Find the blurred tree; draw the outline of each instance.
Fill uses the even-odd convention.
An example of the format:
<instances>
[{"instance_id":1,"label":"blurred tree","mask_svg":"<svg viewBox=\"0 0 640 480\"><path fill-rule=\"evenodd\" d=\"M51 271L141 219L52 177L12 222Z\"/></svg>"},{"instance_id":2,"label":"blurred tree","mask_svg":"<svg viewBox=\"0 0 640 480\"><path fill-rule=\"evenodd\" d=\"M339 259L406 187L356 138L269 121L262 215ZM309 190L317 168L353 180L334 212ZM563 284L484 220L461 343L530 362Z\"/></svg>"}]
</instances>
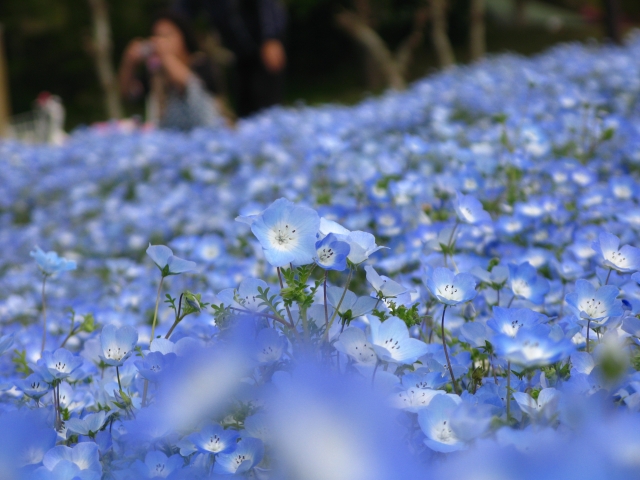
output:
<instances>
[{"instance_id":1,"label":"blurred tree","mask_svg":"<svg viewBox=\"0 0 640 480\"><path fill-rule=\"evenodd\" d=\"M344 10L336 15L336 20L339 26L357 41L365 50L371 61L375 63L385 82L386 86L397 89L405 89L406 81L406 73L412 57L413 51L423 40L424 30L428 16L427 6L420 6L415 9L413 27L410 33L401 43L395 52L391 50L378 33L373 29L371 7L369 0L356 0L356 11ZM370 83L376 82L370 79Z\"/></svg>"},{"instance_id":2,"label":"blurred tree","mask_svg":"<svg viewBox=\"0 0 640 480\"><path fill-rule=\"evenodd\" d=\"M470 13L469 41L470 59L473 61L480 59L485 55L486 49L486 38L485 15L485 0L471 0Z\"/></svg>"},{"instance_id":3,"label":"blurred tree","mask_svg":"<svg viewBox=\"0 0 640 480\"><path fill-rule=\"evenodd\" d=\"M3 137L7 132L9 124L10 108L9 101L8 80L8 76L5 53L4 40L4 26L0 23L0 137Z\"/></svg>"},{"instance_id":4,"label":"blurred tree","mask_svg":"<svg viewBox=\"0 0 640 480\"><path fill-rule=\"evenodd\" d=\"M112 59L112 49L113 51L111 28L108 7L106 0L87 0L91 9L93 29L93 40L91 46L91 51L95 60L98 78L104 92L104 98L107 114L110 119L120 119L122 116L122 110L116 77Z\"/></svg>"},{"instance_id":5,"label":"blurred tree","mask_svg":"<svg viewBox=\"0 0 640 480\"><path fill-rule=\"evenodd\" d=\"M622 44L622 37L620 21L620 6L618 0L602 0L604 12L603 18L604 24L604 29L606 33L606 37L616 44Z\"/></svg>"}]
</instances>

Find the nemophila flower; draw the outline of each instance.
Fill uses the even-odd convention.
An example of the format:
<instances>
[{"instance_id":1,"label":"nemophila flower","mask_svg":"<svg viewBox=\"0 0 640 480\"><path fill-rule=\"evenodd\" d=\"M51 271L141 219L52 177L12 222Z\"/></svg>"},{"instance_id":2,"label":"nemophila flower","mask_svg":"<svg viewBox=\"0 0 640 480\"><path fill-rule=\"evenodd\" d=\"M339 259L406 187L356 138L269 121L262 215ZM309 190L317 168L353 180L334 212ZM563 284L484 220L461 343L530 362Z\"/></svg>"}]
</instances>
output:
<instances>
[{"instance_id":1,"label":"nemophila flower","mask_svg":"<svg viewBox=\"0 0 640 480\"><path fill-rule=\"evenodd\" d=\"M350 249L347 259L351 262L356 265L360 264L369 258L369 256L379 250L387 247L380 246L376 245L375 236L370 233L361 231L350 231L339 224L323 217L320 220L319 234L323 236L333 233L337 239L349 243Z\"/></svg>"},{"instance_id":2,"label":"nemophila flower","mask_svg":"<svg viewBox=\"0 0 640 480\"><path fill-rule=\"evenodd\" d=\"M45 252L36 246L34 251L29 253L33 257L41 271L46 275L51 275L65 271L74 270L76 269L76 262L59 256L55 251Z\"/></svg>"},{"instance_id":3,"label":"nemophila flower","mask_svg":"<svg viewBox=\"0 0 640 480\"><path fill-rule=\"evenodd\" d=\"M378 274L369 264L364 267L367 280L375 290L379 297L386 298L393 298L408 291L409 289L398 283L386 276Z\"/></svg>"},{"instance_id":4,"label":"nemophila flower","mask_svg":"<svg viewBox=\"0 0 640 480\"><path fill-rule=\"evenodd\" d=\"M452 428L451 421L452 416L460 401L459 396L443 395L437 395L431 401L427 407L418 411L418 422L425 436L424 443L432 450L445 453L459 450L465 448L465 443L458 438Z\"/></svg>"},{"instance_id":5,"label":"nemophila flower","mask_svg":"<svg viewBox=\"0 0 640 480\"><path fill-rule=\"evenodd\" d=\"M513 393L513 397L516 401L523 412L533 418L537 419L543 416L550 419L556 412L560 396L559 392L554 388L545 388L539 391L537 399L534 399L530 394L523 392L517 392Z\"/></svg>"},{"instance_id":6,"label":"nemophila flower","mask_svg":"<svg viewBox=\"0 0 640 480\"><path fill-rule=\"evenodd\" d=\"M488 212L485 211L480 201L479 201L473 196L463 194L456 190L456 198L454 202L454 207L458 217L461 222L474 225L481 223L491 222L491 218Z\"/></svg>"},{"instance_id":7,"label":"nemophila flower","mask_svg":"<svg viewBox=\"0 0 640 480\"><path fill-rule=\"evenodd\" d=\"M369 365L374 365L378 362L376 353L366 335L363 331L355 327L347 327L340 335L338 341L334 343L334 348L339 351L349 356L359 363Z\"/></svg>"},{"instance_id":8,"label":"nemophila flower","mask_svg":"<svg viewBox=\"0 0 640 480\"><path fill-rule=\"evenodd\" d=\"M505 308L497 306L493 308L493 317L487 321L487 326L494 330L495 332L506 335L513 338L521 328L530 328L539 324L545 323L550 319L542 314L526 308Z\"/></svg>"},{"instance_id":9,"label":"nemophila flower","mask_svg":"<svg viewBox=\"0 0 640 480\"><path fill-rule=\"evenodd\" d=\"M519 265L509 264L509 284L514 296L528 300L535 304L540 304L544 303L544 297L549 292L550 286L548 281L538 275L536 270L529 262L525 262Z\"/></svg>"},{"instance_id":10,"label":"nemophila flower","mask_svg":"<svg viewBox=\"0 0 640 480\"><path fill-rule=\"evenodd\" d=\"M66 478L71 479L80 478L83 480L99 480L102 476L102 467L100 463L98 446L93 442L81 442L72 447L61 445L54 447L45 454L43 460L43 468L36 470L35 475L43 475L39 478L52 478L44 473L53 472L53 478ZM67 477L61 475L63 472Z\"/></svg>"},{"instance_id":11,"label":"nemophila flower","mask_svg":"<svg viewBox=\"0 0 640 480\"><path fill-rule=\"evenodd\" d=\"M567 294L565 298L568 303L580 318L597 321L612 316L618 316L623 315L622 302L616 298L619 294L619 289L612 285L606 285L602 286L597 289L587 280L580 279L575 282L575 291Z\"/></svg>"},{"instance_id":12,"label":"nemophila flower","mask_svg":"<svg viewBox=\"0 0 640 480\"><path fill-rule=\"evenodd\" d=\"M393 393L391 398L393 406L409 412L416 413L422 409L428 407L432 400L438 395L443 395L447 393L443 390L436 390L429 388L424 388L410 387L404 390Z\"/></svg>"},{"instance_id":13,"label":"nemophila flower","mask_svg":"<svg viewBox=\"0 0 640 480\"><path fill-rule=\"evenodd\" d=\"M62 347L53 352L45 351L42 356L37 362L37 366L34 370L42 376L46 381L50 383L54 380L60 380L66 378L83 364L83 360Z\"/></svg>"},{"instance_id":14,"label":"nemophila flower","mask_svg":"<svg viewBox=\"0 0 640 480\"><path fill-rule=\"evenodd\" d=\"M163 245L149 245L146 252L151 258L160 270L163 277L180 274L195 269L196 263L192 261L185 260L175 256L170 248Z\"/></svg>"},{"instance_id":15,"label":"nemophila flower","mask_svg":"<svg viewBox=\"0 0 640 480\"><path fill-rule=\"evenodd\" d=\"M230 288L220 291L217 296L219 301L226 306L230 306L239 308L253 312L257 312L269 307L262 305L264 301L257 297L261 294L258 289L266 290L268 286L263 280L252 278L246 278L240 282L237 288Z\"/></svg>"},{"instance_id":16,"label":"nemophila flower","mask_svg":"<svg viewBox=\"0 0 640 480\"><path fill-rule=\"evenodd\" d=\"M162 452L153 450L148 452L145 457L144 463L139 460L135 461L131 468L137 475L137 478L166 478L174 472L182 467L184 463L182 457L178 454L172 455L169 457Z\"/></svg>"},{"instance_id":17,"label":"nemophila flower","mask_svg":"<svg viewBox=\"0 0 640 480\"><path fill-rule=\"evenodd\" d=\"M350 246L347 242L339 241L334 234L330 234L315 243L316 249L315 263L325 270L332 270L341 271L345 269L347 265L347 256L350 250Z\"/></svg>"},{"instance_id":18,"label":"nemophila flower","mask_svg":"<svg viewBox=\"0 0 640 480\"><path fill-rule=\"evenodd\" d=\"M477 293L475 289L476 285L473 275L466 273L462 273L454 274L451 270L442 267L438 267L427 273L426 282L428 288L433 296L446 305L455 305L466 302L474 298Z\"/></svg>"},{"instance_id":19,"label":"nemophila flower","mask_svg":"<svg viewBox=\"0 0 640 480\"><path fill-rule=\"evenodd\" d=\"M102 351L101 360L108 365L113 366L121 366L125 360L131 356L138 340L138 334L136 329L128 325L123 326L119 328L112 324L104 326L100 336Z\"/></svg>"},{"instance_id":20,"label":"nemophila flower","mask_svg":"<svg viewBox=\"0 0 640 480\"><path fill-rule=\"evenodd\" d=\"M398 318L393 316L382 322L376 317L370 315L369 320L368 336L374 350L381 361L393 363L407 364L411 364L423 355L427 353L428 347L424 342L410 337L408 329L404 321Z\"/></svg>"},{"instance_id":21,"label":"nemophila flower","mask_svg":"<svg viewBox=\"0 0 640 480\"><path fill-rule=\"evenodd\" d=\"M504 335L497 335L494 339L494 345L497 355L510 361L515 364L525 368L532 368L539 367L551 364L568 357L576 348L569 339L554 340L549 336L550 330L541 325L531 328L520 328L515 337Z\"/></svg>"},{"instance_id":22,"label":"nemophila flower","mask_svg":"<svg viewBox=\"0 0 640 480\"><path fill-rule=\"evenodd\" d=\"M35 372L28 376L23 380L19 380L16 385L18 389L22 390L24 394L32 398L37 401L49 391L50 385L39 373Z\"/></svg>"},{"instance_id":23,"label":"nemophila flower","mask_svg":"<svg viewBox=\"0 0 640 480\"><path fill-rule=\"evenodd\" d=\"M69 432L81 435L95 435L103 426L107 417L107 413L103 410L99 411L100 412L87 414L84 418L71 418L66 421L65 424Z\"/></svg>"},{"instance_id":24,"label":"nemophila flower","mask_svg":"<svg viewBox=\"0 0 640 480\"><path fill-rule=\"evenodd\" d=\"M327 288L327 300L332 306L338 309L338 313L352 319L369 313L374 309L377 302L376 298L368 296L359 297L354 293L348 290L345 293L343 288L332 286ZM342 303L339 302L342 298Z\"/></svg>"},{"instance_id":25,"label":"nemophila flower","mask_svg":"<svg viewBox=\"0 0 640 480\"><path fill-rule=\"evenodd\" d=\"M228 429L227 431L219 425L208 425L196 433L190 435L189 438L200 452L211 454L223 454L233 452L236 448L239 435L237 431Z\"/></svg>"},{"instance_id":26,"label":"nemophila flower","mask_svg":"<svg viewBox=\"0 0 640 480\"><path fill-rule=\"evenodd\" d=\"M214 467L214 473L229 474L240 474L248 471L261 462L264 455L264 445L262 441L256 438L247 437L237 442L235 450L231 453L218 455Z\"/></svg>"},{"instance_id":27,"label":"nemophila flower","mask_svg":"<svg viewBox=\"0 0 640 480\"><path fill-rule=\"evenodd\" d=\"M280 360L287 346L287 338L281 335L275 330L271 328L264 328L258 334L256 342L256 358L260 364L271 364Z\"/></svg>"},{"instance_id":28,"label":"nemophila flower","mask_svg":"<svg viewBox=\"0 0 640 480\"><path fill-rule=\"evenodd\" d=\"M253 220L251 224L251 230L259 241L268 262L275 267L281 267L291 263L298 265L311 263L316 254L315 244L320 221L317 212L307 207L296 205L286 199L282 198L277 200Z\"/></svg>"},{"instance_id":29,"label":"nemophila flower","mask_svg":"<svg viewBox=\"0 0 640 480\"><path fill-rule=\"evenodd\" d=\"M598 239L592 243L592 248L597 254L603 266L622 272L634 272L640 270L640 249L629 245L625 245L620 248L620 239L616 236L608 232L603 232L599 234Z\"/></svg>"},{"instance_id":30,"label":"nemophila flower","mask_svg":"<svg viewBox=\"0 0 640 480\"><path fill-rule=\"evenodd\" d=\"M157 382L162 378L162 374L171 366L177 357L175 353L163 353L156 351L151 351L140 360L136 360L134 363L141 377L152 382ZM157 347L158 341L155 341L152 346Z\"/></svg>"},{"instance_id":31,"label":"nemophila flower","mask_svg":"<svg viewBox=\"0 0 640 480\"><path fill-rule=\"evenodd\" d=\"M562 279L566 281L574 281L584 274L584 267L572 259L565 255L560 262L554 258L551 259L551 265L553 268Z\"/></svg>"}]
</instances>

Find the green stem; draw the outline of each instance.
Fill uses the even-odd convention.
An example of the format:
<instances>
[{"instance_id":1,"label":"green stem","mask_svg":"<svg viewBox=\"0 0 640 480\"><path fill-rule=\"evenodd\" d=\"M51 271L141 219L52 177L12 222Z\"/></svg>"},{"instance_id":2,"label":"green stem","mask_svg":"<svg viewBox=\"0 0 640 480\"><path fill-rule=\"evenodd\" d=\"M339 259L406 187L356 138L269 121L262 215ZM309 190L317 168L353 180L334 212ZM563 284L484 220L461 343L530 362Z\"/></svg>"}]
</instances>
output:
<instances>
[{"instance_id":1,"label":"green stem","mask_svg":"<svg viewBox=\"0 0 640 480\"><path fill-rule=\"evenodd\" d=\"M47 328L46 300L45 291L46 280L48 276L46 273L43 277L42 288L41 295L42 293L42 302L43 324L43 333L41 345L41 357L43 353L45 348Z\"/></svg>"},{"instance_id":2,"label":"green stem","mask_svg":"<svg viewBox=\"0 0 640 480\"><path fill-rule=\"evenodd\" d=\"M612 272L612 268L610 268L606 278L605 285L607 285L610 278L611 272Z\"/></svg>"},{"instance_id":3,"label":"green stem","mask_svg":"<svg viewBox=\"0 0 640 480\"><path fill-rule=\"evenodd\" d=\"M160 281L157 293L157 297L156 300L153 320L152 325L151 336L149 346L150 344L150 348L154 338L158 311L161 292L162 287L164 279L164 275Z\"/></svg>"},{"instance_id":4,"label":"green stem","mask_svg":"<svg viewBox=\"0 0 640 480\"><path fill-rule=\"evenodd\" d=\"M510 361L508 361L507 370L507 395L506 402L507 418L507 422L509 422L510 418L510 410L511 388L511 384L510 380L511 374L511 365Z\"/></svg>"},{"instance_id":5,"label":"green stem","mask_svg":"<svg viewBox=\"0 0 640 480\"><path fill-rule=\"evenodd\" d=\"M328 272L329 271L325 270L323 287L324 287L324 301L325 323L325 329L328 329L328 313L327 292L327 282Z\"/></svg>"},{"instance_id":6,"label":"green stem","mask_svg":"<svg viewBox=\"0 0 640 480\"><path fill-rule=\"evenodd\" d=\"M287 313L291 328L295 330L295 325L293 321L293 318L289 308L286 304L285 307ZM281 290L284 289L284 285L281 272L281 268L277 266L277 272L281 289Z\"/></svg>"},{"instance_id":7,"label":"green stem","mask_svg":"<svg viewBox=\"0 0 640 480\"><path fill-rule=\"evenodd\" d=\"M120 367L116 366L116 369L118 384L120 392L122 392L122 388L121 383L119 372L119 368Z\"/></svg>"},{"instance_id":8,"label":"green stem","mask_svg":"<svg viewBox=\"0 0 640 480\"><path fill-rule=\"evenodd\" d=\"M458 394L457 384L455 379L448 352L447 348L446 341L444 326L444 322L446 309L448 305L445 304L443 310L442 318L441 323L441 330L443 346L446 358L449 371L452 381L453 389L454 393Z\"/></svg>"},{"instance_id":9,"label":"green stem","mask_svg":"<svg viewBox=\"0 0 640 480\"><path fill-rule=\"evenodd\" d=\"M341 297L338 303L325 331L325 341L328 339L329 331L333 323L342 303L344 299L350 283L352 278L353 269L350 268L346 283Z\"/></svg>"}]
</instances>

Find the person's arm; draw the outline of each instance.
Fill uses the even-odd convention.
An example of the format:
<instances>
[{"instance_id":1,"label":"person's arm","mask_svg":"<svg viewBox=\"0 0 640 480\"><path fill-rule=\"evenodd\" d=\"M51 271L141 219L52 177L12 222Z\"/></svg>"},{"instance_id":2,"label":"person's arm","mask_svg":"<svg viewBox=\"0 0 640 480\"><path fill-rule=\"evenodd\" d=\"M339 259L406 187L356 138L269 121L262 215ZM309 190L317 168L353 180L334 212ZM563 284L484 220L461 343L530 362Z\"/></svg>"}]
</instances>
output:
<instances>
[{"instance_id":1,"label":"person's arm","mask_svg":"<svg viewBox=\"0 0 640 480\"><path fill-rule=\"evenodd\" d=\"M286 12L283 5L277 0L258 0L258 9L259 13L262 43L260 49L261 59L267 70L273 73L281 71L286 65L286 55L283 42L286 26Z\"/></svg>"},{"instance_id":2,"label":"person's arm","mask_svg":"<svg viewBox=\"0 0 640 480\"><path fill-rule=\"evenodd\" d=\"M187 62L187 59L180 58L172 52L167 46L163 37L153 37L153 44L155 53L158 57L162 66L168 77L169 82L176 87L181 90L185 88L190 78L193 74Z\"/></svg>"},{"instance_id":3,"label":"person's arm","mask_svg":"<svg viewBox=\"0 0 640 480\"><path fill-rule=\"evenodd\" d=\"M144 59L144 41L140 39L134 39L129 43L124 52L122 60L120 65L118 74L119 88L121 97L127 100L134 100L142 96L144 92L144 87L141 81L136 77L135 72L137 67Z\"/></svg>"}]
</instances>

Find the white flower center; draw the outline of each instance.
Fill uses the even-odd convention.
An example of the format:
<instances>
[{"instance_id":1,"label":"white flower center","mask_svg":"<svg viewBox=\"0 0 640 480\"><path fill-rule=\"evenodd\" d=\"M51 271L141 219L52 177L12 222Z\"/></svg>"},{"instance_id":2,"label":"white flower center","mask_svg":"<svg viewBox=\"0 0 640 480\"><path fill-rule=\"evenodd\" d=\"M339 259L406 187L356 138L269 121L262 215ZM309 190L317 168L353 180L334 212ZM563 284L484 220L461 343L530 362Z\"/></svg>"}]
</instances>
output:
<instances>
[{"instance_id":1,"label":"white flower center","mask_svg":"<svg viewBox=\"0 0 640 480\"><path fill-rule=\"evenodd\" d=\"M604 305L602 305L601 301L598 301L594 298L590 298L582 301L579 305L580 310L584 313L591 318L595 319L604 317L606 314L606 309Z\"/></svg>"}]
</instances>

